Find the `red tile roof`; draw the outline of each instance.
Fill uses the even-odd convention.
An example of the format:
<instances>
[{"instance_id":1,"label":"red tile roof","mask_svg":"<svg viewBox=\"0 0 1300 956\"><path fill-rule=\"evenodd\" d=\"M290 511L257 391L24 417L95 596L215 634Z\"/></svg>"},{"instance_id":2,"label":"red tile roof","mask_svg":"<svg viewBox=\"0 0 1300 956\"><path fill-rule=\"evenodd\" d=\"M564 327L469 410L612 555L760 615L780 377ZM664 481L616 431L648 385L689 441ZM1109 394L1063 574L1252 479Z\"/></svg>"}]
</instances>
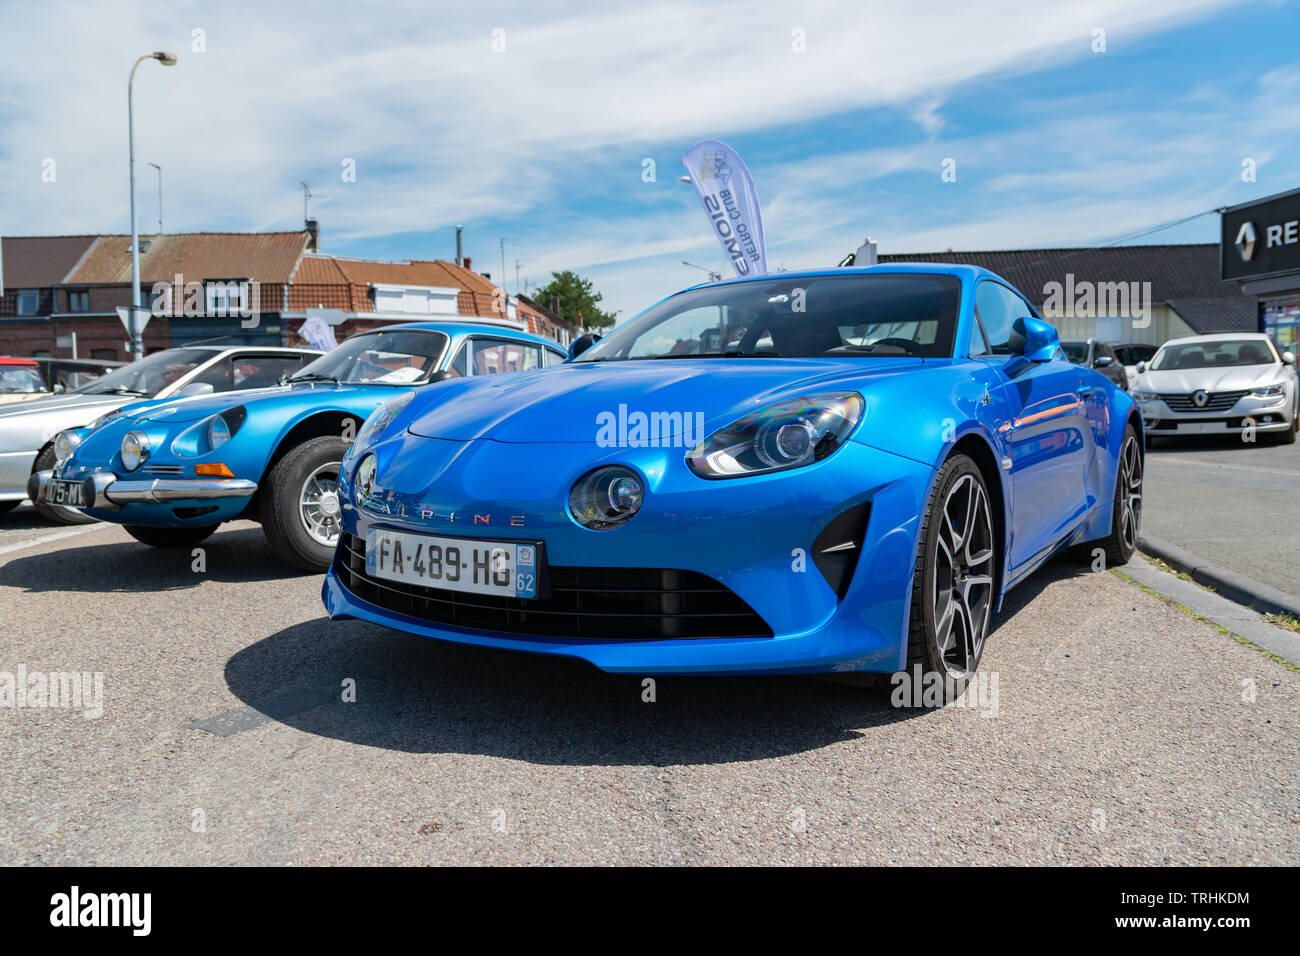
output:
<instances>
[{"instance_id":1,"label":"red tile roof","mask_svg":"<svg viewBox=\"0 0 1300 956\"><path fill-rule=\"evenodd\" d=\"M213 279L249 279L263 283L288 282L305 248L307 237L305 232L257 233L204 233L141 236L148 248L140 254L141 279L145 283L174 280L175 274L181 274L186 282ZM105 285L130 282L131 264L129 235L100 236L65 282L69 284Z\"/></svg>"},{"instance_id":2,"label":"red tile roof","mask_svg":"<svg viewBox=\"0 0 1300 956\"><path fill-rule=\"evenodd\" d=\"M294 311L317 307L330 307L352 312L374 312L369 290L373 284L384 284L458 288L458 310L460 315L492 317L501 297L498 287L480 275L453 263L440 260L383 261L330 256L316 253L307 253L301 259L289 293L289 310Z\"/></svg>"}]
</instances>

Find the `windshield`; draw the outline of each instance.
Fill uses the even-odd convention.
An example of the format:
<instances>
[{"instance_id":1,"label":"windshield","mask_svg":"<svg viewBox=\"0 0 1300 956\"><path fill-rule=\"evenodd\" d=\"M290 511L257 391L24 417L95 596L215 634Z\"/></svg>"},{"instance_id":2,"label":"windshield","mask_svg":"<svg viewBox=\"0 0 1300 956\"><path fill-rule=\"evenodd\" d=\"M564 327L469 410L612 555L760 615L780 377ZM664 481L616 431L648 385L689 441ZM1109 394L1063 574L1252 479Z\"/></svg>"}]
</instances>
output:
<instances>
[{"instance_id":1,"label":"windshield","mask_svg":"<svg viewBox=\"0 0 1300 956\"><path fill-rule=\"evenodd\" d=\"M954 276L917 274L883 274L784 278L778 274L754 281L694 289L669 298L621 326L583 353L575 362L623 360L751 356L803 357L868 355L881 356L951 357L960 297L960 281Z\"/></svg>"},{"instance_id":2,"label":"windshield","mask_svg":"<svg viewBox=\"0 0 1300 956\"><path fill-rule=\"evenodd\" d=\"M1060 344L1069 362L1076 364L1083 364L1087 361L1088 346L1086 342L1075 342L1067 341Z\"/></svg>"},{"instance_id":3,"label":"windshield","mask_svg":"<svg viewBox=\"0 0 1300 956\"><path fill-rule=\"evenodd\" d=\"M1149 361L1156 351L1156 347L1147 345L1116 346L1115 351L1121 363L1127 365L1135 365L1141 361Z\"/></svg>"},{"instance_id":4,"label":"windshield","mask_svg":"<svg viewBox=\"0 0 1300 956\"><path fill-rule=\"evenodd\" d=\"M1220 341L1194 342L1164 346L1157 354L1149 367L1153 370L1173 370L1272 364L1275 360L1267 344L1258 340L1222 340Z\"/></svg>"},{"instance_id":5,"label":"windshield","mask_svg":"<svg viewBox=\"0 0 1300 956\"><path fill-rule=\"evenodd\" d=\"M90 394L124 394L150 397L218 354L211 350L201 349L170 349L155 353L106 374L74 389L69 393Z\"/></svg>"},{"instance_id":6,"label":"windshield","mask_svg":"<svg viewBox=\"0 0 1300 956\"><path fill-rule=\"evenodd\" d=\"M449 339L447 335L439 331L403 329L360 333L349 338L337 348L316 360L291 377L288 381L331 380L344 384L371 384L405 386L425 383L438 368Z\"/></svg>"},{"instance_id":7,"label":"windshield","mask_svg":"<svg viewBox=\"0 0 1300 956\"><path fill-rule=\"evenodd\" d=\"M36 366L12 366L0 365L0 393L30 393L43 392L47 390Z\"/></svg>"}]
</instances>

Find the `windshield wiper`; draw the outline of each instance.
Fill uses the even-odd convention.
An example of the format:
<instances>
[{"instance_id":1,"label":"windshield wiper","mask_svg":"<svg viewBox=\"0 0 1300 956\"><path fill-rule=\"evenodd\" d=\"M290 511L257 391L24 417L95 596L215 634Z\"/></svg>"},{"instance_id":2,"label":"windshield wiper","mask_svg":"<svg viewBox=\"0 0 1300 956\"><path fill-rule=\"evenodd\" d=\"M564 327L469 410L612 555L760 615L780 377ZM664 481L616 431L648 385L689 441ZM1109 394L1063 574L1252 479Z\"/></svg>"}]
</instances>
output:
<instances>
[{"instance_id":1,"label":"windshield wiper","mask_svg":"<svg viewBox=\"0 0 1300 956\"><path fill-rule=\"evenodd\" d=\"M827 353L848 352L876 353L884 355L900 355L907 356L911 354L901 346L881 344L844 344L827 350Z\"/></svg>"},{"instance_id":2,"label":"windshield wiper","mask_svg":"<svg viewBox=\"0 0 1300 956\"><path fill-rule=\"evenodd\" d=\"M120 386L115 388L98 390L93 394L116 394L147 397L149 394L148 392L139 390L126 388L125 386Z\"/></svg>"},{"instance_id":3,"label":"windshield wiper","mask_svg":"<svg viewBox=\"0 0 1300 956\"><path fill-rule=\"evenodd\" d=\"M729 350L721 354L725 357L742 357L746 358L757 357L785 357L782 353L767 350L761 351L744 352L737 350Z\"/></svg>"},{"instance_id":4,"label":"windshield wiper","mask_svg":"<svg viewBox=\"0 0 1300 956\"><path fill-rule=\"evenodd\" d=\"M287 378L287 383L315 381L327 381L337 385L341 384L338 378L332 375L312 372L314 373L301 373Z\"/></svg>"}]
</instances>

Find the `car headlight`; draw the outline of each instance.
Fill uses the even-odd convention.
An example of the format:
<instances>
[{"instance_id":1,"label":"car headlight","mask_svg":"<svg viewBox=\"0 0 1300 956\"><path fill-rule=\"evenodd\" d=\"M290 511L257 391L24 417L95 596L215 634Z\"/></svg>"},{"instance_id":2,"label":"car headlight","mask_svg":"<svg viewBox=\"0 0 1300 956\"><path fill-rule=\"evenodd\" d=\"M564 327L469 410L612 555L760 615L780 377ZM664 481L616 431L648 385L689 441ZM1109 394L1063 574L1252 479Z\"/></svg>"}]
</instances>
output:
<instances>
[{"instance_id":1,"label":"car headlight","mask_svg":"<svg viewBox=\"0 0 1300 956\"><path fill-rule=\"evenodd\" d=\"M866 405L857 392L835 392L796 397L779 402L747 415L718 431L691 450L686 459L688 466L699 476L711 479L730 478L781 471L804 466L827 458L839 448L861 419Z\"/></svg>"},{"instance_id":2,"label":"car headlight","mask_svg":"<svg viewBox=\"0 0 1300 956\"><path fill-rule=\"evenodd\" d=\"M362 460L355 473L354 484L354 496L357 501L370 497L373 492L377 468L377 460L373 454L367 454Z\"/></svg>"},{"instance_id":3,"label":"car headlight","mask_svg":"<svg viewBox=\"0 0 1300 956\"><path fill-rule=\"evenodd\" d=\"M367 446L380 436L415 396L415 391L410 391L386 401L370 414L355 437L354 446L359 449Z\"/></svg>"},{"instance_id":4,"label":"car headlight","mask_svg":"<svg viewBox=\"0 0 1300 956\"><path fill-rule=\"evenodd\" d=\"M196 458L215 451L229 441L239 431L247 416L247 409L241 405L228 409L202 420L181 432L172 439L170 447L171 453L181 458Z\"/></svg>"},{"instance_id":5,"label":"car headlight","mask_svg":"<svg viewBox=\"0 0 1300 956\"><path fill-rule=\"evenodd\" d=\"M644 501L644 489L640 477L632 470L623 466L603 466L581 477L571 489L569 500L571 514L578 523L593 530L608 530L624 524L636 514Z\"/></svg>"},{"instance_id":6,"label":"car headlight","mask_svg":"<svg viewBox=\"0 0 1300 956\"><path fill-rule=\"evenodd\" d=\"M127 433L123 438L120 449L120 455L124 469L134 471L147 459L150 453L150 444L147 436L139 432L132 431Z\"/></svg>"},{"instance_id":7,"label":"car headlight","mask_svg":"<svg viewBox=\"0 0 1300 956\"><path fill-rule=\"evenodd\" d=\"M1286 392L1285 384L1280 383L1253 389L1251 393L1254 397L1271 398L1282 397Z\"/></svg>"},{"instance_id":8,"label":"car headlight","mask_svg":"<svg viewBox=\"0 0 1300 956\"><path fill-rule=\"evenodd\" d=\"M1151 401L1157 399L1157 394L1149 390L1137 388L1133 390L1131 393L1135 400L1142 401Z\"/></svg>"},{"instance_id":9,"label":"car headlight","mask_svg":"<svg viewBox=\"0 0 1300 956\"><path fill-rule=\"evenodd\" d=\"M65 432L58 433L53 444L54 455L57 462L61 464L70 458L82 441L80 434Z\"/></svg>"}]
</instances>

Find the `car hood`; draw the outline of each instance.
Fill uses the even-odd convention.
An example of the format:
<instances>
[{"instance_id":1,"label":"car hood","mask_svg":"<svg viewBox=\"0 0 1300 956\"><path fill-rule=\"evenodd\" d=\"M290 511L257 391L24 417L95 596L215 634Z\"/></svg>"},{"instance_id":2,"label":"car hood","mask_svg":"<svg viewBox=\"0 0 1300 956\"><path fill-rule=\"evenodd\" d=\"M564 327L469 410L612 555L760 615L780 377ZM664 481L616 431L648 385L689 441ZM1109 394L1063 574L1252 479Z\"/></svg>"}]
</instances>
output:
<instances>
[{"instance_id":1,"label":"car hood","mask_svg":"<svg viewBox=\"0 0 1300 956\"><path fill-rule=\"evenodd\" d=\"M780 399L810 392L860 389L873 380L902 374L923 364L923 359L857 357L849 359L683 359L574 363L536 371L448 381L422 393L423 406L408 425L410 433L424 437L464 441L481 438L510 443L571 443L596 441L602 427L635 421L637 415L659 415L658 437L677 435L702 420L706 434L736 418Z\"/></svg>"},{"instance_id":2,"label":"car hood","mask_svg":"<svg viewBox=\"0 0 1300 956\"><path fill-rule=\"evenodd\" d=\"M1218 392L1246 390L1282 381L1282 366L1272 363L1260 365L1171 370L1146 370L1132 386L1160 393L1189 394L1199 389L1214 393Z\"/></svg>"},{"instance_id":3,"label":"car hood","mask_svg":"<svg viewBox=\"0 0 1300 956\"><path fill-rule=\"evenodd\" d=\"M122 404L141 400L138 396L126 396L115 394L65 394L47 396L19 403L17 407L7 407L0 410L0 418L8 419L15 416L38 415L67 409L72 410Z\"/></svg>"},{"instance_id":4,"label":"car hood","mask_svg":"<svg viewBox=\"0 0 1300 956\"><path fill-rule=\"evenodd\" d=\"M140 402L122 409L125 416L134 416L136 421L159 420L163 419L176 424L199 420L237 406L252 409L262 405L298 400L317 403L326 392L333 398L364 392L376 392L382 387L359 385L339 385L318 382L309 384L283 385L239 391L228 391L203 395L157 401ZM395 396L403 393L404 389L387 387L381 389Z\"/></svg>"}]
</instances>

